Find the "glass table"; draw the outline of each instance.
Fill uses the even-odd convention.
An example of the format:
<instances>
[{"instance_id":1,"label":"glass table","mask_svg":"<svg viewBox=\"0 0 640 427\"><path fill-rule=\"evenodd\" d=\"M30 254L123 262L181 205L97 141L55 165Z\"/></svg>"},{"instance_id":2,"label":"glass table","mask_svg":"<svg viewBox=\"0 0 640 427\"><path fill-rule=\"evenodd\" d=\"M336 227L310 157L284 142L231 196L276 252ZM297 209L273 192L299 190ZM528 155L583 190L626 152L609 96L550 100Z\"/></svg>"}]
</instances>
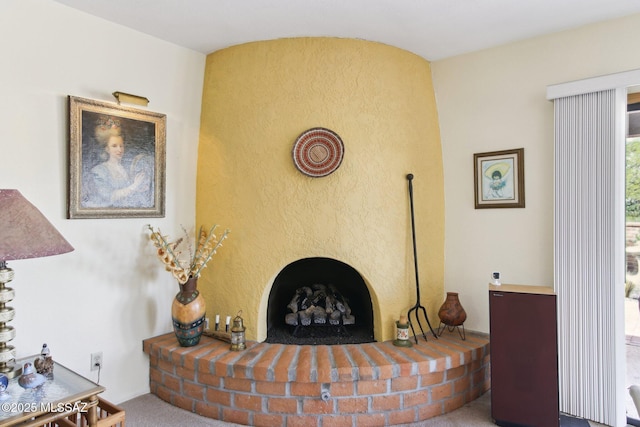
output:
<instances>
[{"instance_id":1,"label":"glass table","mask_svg":"<svg viewBox=\"0 0 640 427\"><path fill-rule=\"evenodd\" d=\"M18 377L10 379L7 391L10 397L0 402L0 426L18 426L22 427L42 425L75 413L81 413L86 415L89 427L97 425L97 416L98 394L103 392L105 388L85 378L54 361L52 378L47 378L44 384L35 389L23 389L18 383ZM37 355L17 360L15 364L22 366L28 362L32 363L39 356Z\"/></svg>"}]
</instances>

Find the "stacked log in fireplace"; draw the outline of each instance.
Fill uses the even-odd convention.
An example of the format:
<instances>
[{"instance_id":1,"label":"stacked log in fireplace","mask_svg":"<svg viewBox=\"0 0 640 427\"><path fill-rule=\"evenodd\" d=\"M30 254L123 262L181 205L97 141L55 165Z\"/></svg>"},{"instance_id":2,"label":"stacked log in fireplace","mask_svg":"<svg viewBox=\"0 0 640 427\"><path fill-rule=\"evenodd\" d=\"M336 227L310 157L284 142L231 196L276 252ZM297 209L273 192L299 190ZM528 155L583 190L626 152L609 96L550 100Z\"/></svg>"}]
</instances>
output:
<instances>
[{"instance_id":1,"label":"stacked log in fireplace","mask_svg":"<svg viewBox=\"0 0 640 427\"><path fill-rule=\"evenodd\" d=\"M310 286L302 286L296 289L293 297L287 307L291 311L285 315L285 324L298 327L303 326L320 326L327 325L338 326L355 324L355 318L347 301L334 285L330 284L314 284Z\"/></svg>"}]
</instances>

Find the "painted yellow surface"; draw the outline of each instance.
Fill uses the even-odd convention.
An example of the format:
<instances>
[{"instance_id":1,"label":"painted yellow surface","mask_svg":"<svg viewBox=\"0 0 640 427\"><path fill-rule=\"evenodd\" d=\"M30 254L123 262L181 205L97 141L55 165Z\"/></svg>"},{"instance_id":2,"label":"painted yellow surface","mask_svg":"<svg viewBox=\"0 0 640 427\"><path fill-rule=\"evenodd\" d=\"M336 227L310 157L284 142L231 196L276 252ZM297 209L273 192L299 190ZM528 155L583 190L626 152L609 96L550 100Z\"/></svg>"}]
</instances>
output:
<instances>
[{"instance_id":1,"label":"painted yellow surface","mask_svg":"<svg viewBox=\"0 0 640 427\"><path fill-rule=\"evenodd\" d=\"M387 45L360 40L329 38L296 38L249 43L214 52L207 57L198 158L196 224L219 224L232 232L198 283L206 300L208 317L234 315L242 309L248 339L265 339L267 302L274 279L285 266L304 257L328 257L347 263L362 275L372 296L374 312L374 333L377 340L395 339L395 321L416 302L415 279L407 173L413 173L414 201L422 304L426 306L433 327L438 327L437 311L443 300L444 238L444 197L442 159L437 113L429 62L413 54ZM297 170L291 157L295 138L311 127L325 127L337 133L344 142L345 154L340 168L329 176L312 179Z\"/></svg>"}]
</instances>

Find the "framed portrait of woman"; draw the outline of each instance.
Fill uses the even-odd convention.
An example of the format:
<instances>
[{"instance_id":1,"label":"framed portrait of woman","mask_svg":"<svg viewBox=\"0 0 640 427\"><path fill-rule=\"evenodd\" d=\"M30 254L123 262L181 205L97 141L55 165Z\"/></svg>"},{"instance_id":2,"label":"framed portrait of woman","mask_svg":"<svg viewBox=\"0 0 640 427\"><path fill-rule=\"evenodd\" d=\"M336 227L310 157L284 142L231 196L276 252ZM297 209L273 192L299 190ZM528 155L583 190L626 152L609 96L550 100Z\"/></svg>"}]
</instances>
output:
<instances>
[{"instance_id":1,"label":"framed portrait of woman","mask_svg":"<svg viewBox=\"0 0 640 427\"><path fill-rule=\"evenodd\" d=\"M86 218L165 217L165 161L166 115L106 102L69 96L69 126L70 146L68 206L68 219Z\"/></svg>"}]
</instances>

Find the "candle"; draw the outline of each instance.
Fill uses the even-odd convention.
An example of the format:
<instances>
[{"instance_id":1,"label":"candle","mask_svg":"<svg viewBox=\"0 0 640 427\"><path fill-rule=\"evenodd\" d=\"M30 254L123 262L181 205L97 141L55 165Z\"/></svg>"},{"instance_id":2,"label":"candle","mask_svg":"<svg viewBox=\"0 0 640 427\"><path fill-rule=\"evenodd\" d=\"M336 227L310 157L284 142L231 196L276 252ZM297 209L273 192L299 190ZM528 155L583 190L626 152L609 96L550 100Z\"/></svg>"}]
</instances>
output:
<instances>
[{"instance_id":1,"label":"candle","mask_svg":"<svg viewBox=\"0 0 640 427\"><path fill-rule=\"evenodd\" d=\"M215 329L216 331L219 330L219 326L220 316L219 314L216 314L215 319Z\"/></svg>"},{"instance_id":2,"label":"candle","mask_svg":"<svg viewBox=\"0 0 640 427\"><path fill-rule=\"evenodd\" d=\"M408 319L406 315L401 315L399 319L399 324L404 325L406 325L408 323Z\"/></svg>"},{"instance_id":3,"label":"candle","mask_svg":"<svg viewBox=\"0 0 640 427\"><path fill-rule=\"evenodd\" d=\"M225 331L228 332L229 332L229 328L230 324L231 316L227 316L226 318L226 322Z\"/></svg>"}]
</instances>

